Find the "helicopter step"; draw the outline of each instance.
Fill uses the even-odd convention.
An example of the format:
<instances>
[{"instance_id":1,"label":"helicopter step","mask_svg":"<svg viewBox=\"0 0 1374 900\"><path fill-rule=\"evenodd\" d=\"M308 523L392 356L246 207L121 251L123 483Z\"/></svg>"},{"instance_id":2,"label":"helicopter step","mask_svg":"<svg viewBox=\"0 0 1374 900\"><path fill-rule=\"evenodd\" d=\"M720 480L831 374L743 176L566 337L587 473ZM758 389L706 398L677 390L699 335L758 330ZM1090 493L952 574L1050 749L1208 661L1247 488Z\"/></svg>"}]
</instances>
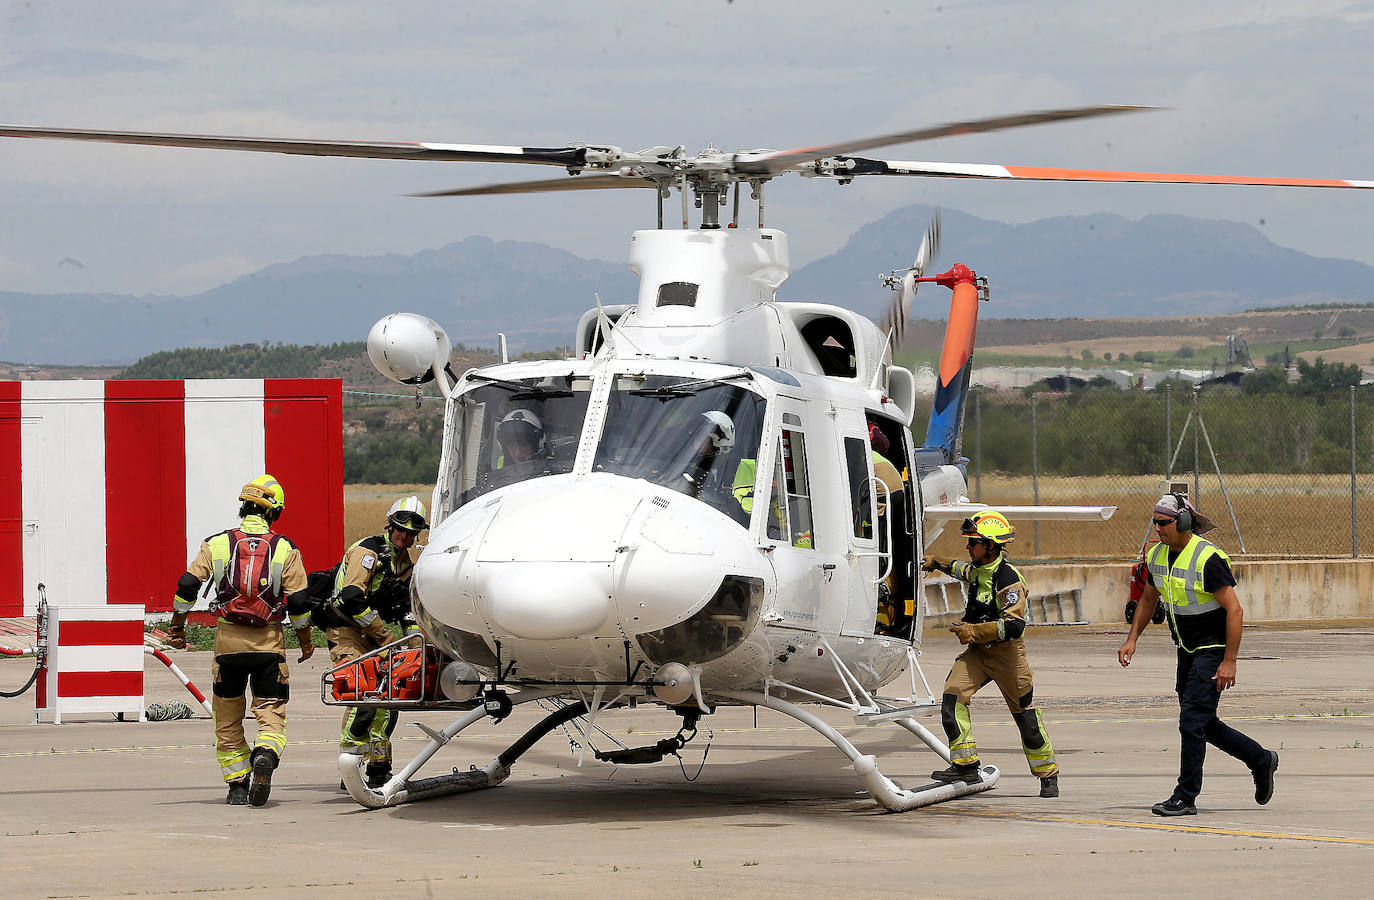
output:
<instances>
[{"instance_id":1,"label":"helicopter step","mask_svg":"<svg viewBox=\"0 0 1374 900\"><path fill-rule=\"evenodd\" d=\"M898 720L909 717L916 713L928 712L940 709L940 701L934 700L925 700L917 703L884 709L874 712L867 712L856 714L855 719L856 724L865 725L876 725Z\"/></svg>"},{"instance_id":2,"label":"helicopter step","mask_svg":"<svg viewBox=\"0 0 1374 900\"><path fill-rule=\"evenodd\" d=\"M556 709L485 766L462 771L454 769L450 774L415 780L410 780L440 749L466 728L488 715L494 715L498 722L517 705L554 696L555 691L522 691L513 698L500 691L499 711L493 712L494 704L490 701L467 712L440 732L415 722L430 738L430 742L403 768L381 787L374 789L366 786L363 773L365 758L359 753L342 753L337 764L344 786L352 798L364 807L378 809L434 797L498 786L509 777L513 763L548 732L588 712L585 703L577 701Z\"/></svg>"},{"instance_id":3,"label":"helicopter step","mask_svg":"<svg viewBox=\"0 0 1374 900\"><path fill-rule=\"evenodd\" d=\"M849 758L860 780L876 803L891 812L902 812L989 790L1000 780L1000 770L990 765L981 768L981 782L929 783L913 789L906 789L879 771L876 756L862 754L846 737L818 716L800 706L763 693L740 691L722 693L727 697L771 709L792 717L814 729L828 739ZM927 729L908 715L893 721L920 739L946 763L950 762L950 753L947 747Z\"/></svg>"}]
</instances>

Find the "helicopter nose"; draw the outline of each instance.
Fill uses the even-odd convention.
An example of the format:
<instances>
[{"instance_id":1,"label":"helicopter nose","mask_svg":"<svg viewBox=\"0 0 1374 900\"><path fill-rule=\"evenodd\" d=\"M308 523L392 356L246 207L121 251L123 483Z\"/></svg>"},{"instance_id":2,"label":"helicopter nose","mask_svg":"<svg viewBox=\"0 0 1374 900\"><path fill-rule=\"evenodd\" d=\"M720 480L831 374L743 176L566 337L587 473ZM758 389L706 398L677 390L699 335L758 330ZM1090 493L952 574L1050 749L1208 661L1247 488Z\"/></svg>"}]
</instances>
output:
<instances>
[{"instance_id":1,"label":"helicopter nose","mask_svg":"<svg viewBox=\"0 0 1374 900\"><path fill-rule=\"evenodd\" d=\"M477 548L474 581L478 608L497 630L523 639L554 640L593 634L613 627L613 574L621 535L639 503L638 492L623 489L617 484L588 485L585 481L572 480L541 484L531 483L524 489L507 493Z\"/></svg>"},{"instance_id":2,"label":"helicopter nose","mask_svg":"<svg viewBox=\"0 0 1374 900\"><path fill-rule=\"evenodd\" d=\"M612 611L610 566L585 563L526 562L514 565L483 566L483 576L479 580L481 601L488 616L497 629L521 638L537 640L555 640L597 633Z\"/></svg>"},{"instance_id":3,"label":"helicopter nose","mask_svg":"<svg viewBox=\"0 0 1374 900\"><path fill-rule=\"evenodd\" d=\"M600 635L626 637L663 628L687 618L718 590L727 573L750 573L761 565L744 529L702 504L636 480L598 473L578 478L550 477L510 487L489 504L462 508L439 525L415 570L415 588L420 603L434 622L471 632L483 631L482 620L498 635L545 641Z\"/></svg>"}]
</instances>

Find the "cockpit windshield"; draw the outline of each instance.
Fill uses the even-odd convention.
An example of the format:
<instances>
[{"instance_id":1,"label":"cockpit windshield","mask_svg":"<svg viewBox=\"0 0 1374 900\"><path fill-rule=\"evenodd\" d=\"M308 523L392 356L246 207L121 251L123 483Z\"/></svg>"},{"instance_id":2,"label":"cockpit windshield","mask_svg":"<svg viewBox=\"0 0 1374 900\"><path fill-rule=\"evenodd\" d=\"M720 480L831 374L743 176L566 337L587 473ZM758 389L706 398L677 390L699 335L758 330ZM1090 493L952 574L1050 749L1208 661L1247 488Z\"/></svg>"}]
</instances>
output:
<instances>
[{"instance_id":1,"label":"cockpit windshield","mask_svg":"<svg viewBox=\"0 0 1374 900\"><path fill-rule=\"evenodd\" d=\"M670 376L620 374L614 377L605 424L593 465L594 470L638 478L696 497L746 525L752 512L758 455L765 405L763 399L745 388L726 382Z\"/></svg>"},{"instance_id":2,"label":"cockpit windshield","mask_svg":"<svg viewBox=\"0 0 1374 900\"><path fill-rule=\"evenodd\" d=\"M470 376L481 385L457 397L458 412L459 452L445 475L447 497L455 498L453 509L492 489L542 476L572 471L592 388L590 377L570 375L506 380L483 375Z\"/></svg>"}]
</instances>

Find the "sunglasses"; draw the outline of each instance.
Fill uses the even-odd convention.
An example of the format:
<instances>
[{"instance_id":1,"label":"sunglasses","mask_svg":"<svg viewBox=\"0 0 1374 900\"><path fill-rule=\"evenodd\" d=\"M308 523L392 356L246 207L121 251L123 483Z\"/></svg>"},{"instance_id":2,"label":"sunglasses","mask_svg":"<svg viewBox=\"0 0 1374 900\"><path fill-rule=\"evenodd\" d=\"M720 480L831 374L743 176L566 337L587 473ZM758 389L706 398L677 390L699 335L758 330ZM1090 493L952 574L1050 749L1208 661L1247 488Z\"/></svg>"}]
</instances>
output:
<instances>
[{"instance_id":1,"label":"sunglasses","mask_svg":"<svg viewBox=\"0 0 1374 900\"><path fill-rule=\"evenodd\" d=\"M1153 518L1153 524L1157 527L1165 527L1176 522L1175 518L1165 518L1167 519Z\"/></svg>"}]
</instances>

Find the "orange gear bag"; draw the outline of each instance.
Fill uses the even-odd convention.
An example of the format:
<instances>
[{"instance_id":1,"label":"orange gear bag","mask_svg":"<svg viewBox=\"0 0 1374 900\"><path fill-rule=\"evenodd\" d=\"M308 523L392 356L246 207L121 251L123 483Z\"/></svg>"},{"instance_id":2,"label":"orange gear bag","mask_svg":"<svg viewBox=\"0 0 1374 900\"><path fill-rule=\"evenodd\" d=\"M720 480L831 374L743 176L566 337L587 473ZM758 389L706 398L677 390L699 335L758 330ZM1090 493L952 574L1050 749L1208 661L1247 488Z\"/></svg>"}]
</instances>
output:
<instances>
[{"instance_id":1,"label":"orange gear bag","mask_svg":"<svg viewBox=\"0 0 1374 900\"><path fill-rule=\"evenodd\" d=\"M427 644L422 648L407 649L393 652L387 672L383 690L388 699L401 700L435 699L438 694L438 677L441 664L441 656L436 648Z\"/></svg>"},{"instance_id":2,"label":"orange gear bag","mask_svg":"<svg viewBox=\"0 0 1374 900\"><path fill-rule=\"evenodd\" d=\"M378 699L379 661L376 656L356 660L352 665L342 669L334 675L332 686L332 695L335 700L346 701L368 699Z\"/></svg>"}]
</instances>

